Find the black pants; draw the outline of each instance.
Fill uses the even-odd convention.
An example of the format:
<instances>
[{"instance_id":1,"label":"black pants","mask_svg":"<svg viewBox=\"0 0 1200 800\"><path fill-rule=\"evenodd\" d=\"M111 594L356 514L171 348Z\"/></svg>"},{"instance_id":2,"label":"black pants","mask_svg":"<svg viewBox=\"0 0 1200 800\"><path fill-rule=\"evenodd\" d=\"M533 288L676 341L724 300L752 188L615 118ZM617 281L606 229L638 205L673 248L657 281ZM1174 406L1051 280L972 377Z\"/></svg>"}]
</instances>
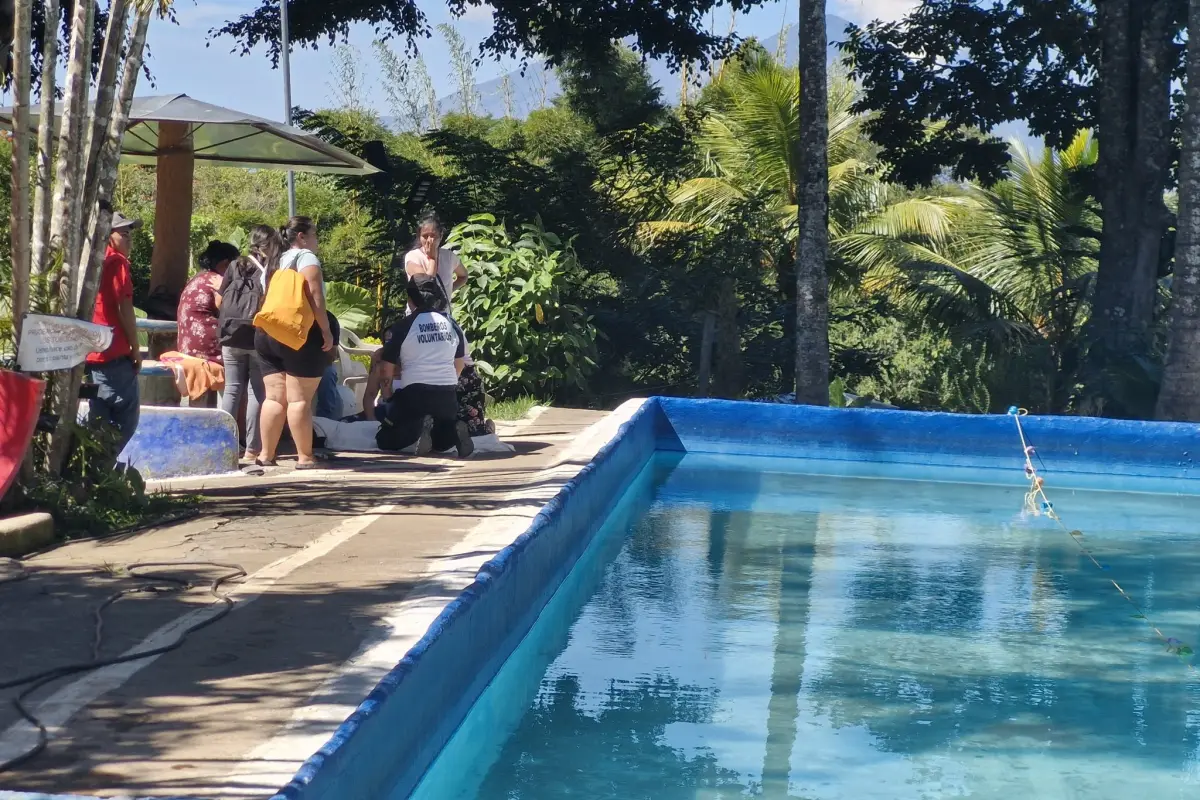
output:
<instances>
[{"instance_id":1,"label":"black pants","mask_svg":"<svg viewBox=\"0 0 1200 800\"><path fill-rule=\"evenodd\" d=\"M376 437L379 449L397 451L406 448L417 442L422 430L422 421L425 416L432 416L434 423L432 432L433 450L440 452L454 448L457 444L456 426L458 409L456 387L413 384L397 391L386 405L379 408L383 413L376 414L382 425Z\"/></svg>"}]
</instances>

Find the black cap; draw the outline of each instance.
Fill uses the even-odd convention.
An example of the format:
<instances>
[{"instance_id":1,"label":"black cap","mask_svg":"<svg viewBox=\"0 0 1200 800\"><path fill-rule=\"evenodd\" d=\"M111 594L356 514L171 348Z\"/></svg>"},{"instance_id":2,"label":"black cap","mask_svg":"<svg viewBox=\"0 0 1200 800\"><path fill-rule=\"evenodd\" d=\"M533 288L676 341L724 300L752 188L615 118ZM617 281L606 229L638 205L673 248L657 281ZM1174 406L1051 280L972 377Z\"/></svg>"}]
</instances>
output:
<instances>
[{"instance_id":1,"label":"black cap","mask_svg":"<svg viewBox=\"0 0 1200 800\"><path fill-rule=\"evenodd\" d=\"M427 274L419 274L410 277L407 287L408 296L418 310L446 311L448 305L444 290L438 278Z\"/></svg>"}]
</instances>

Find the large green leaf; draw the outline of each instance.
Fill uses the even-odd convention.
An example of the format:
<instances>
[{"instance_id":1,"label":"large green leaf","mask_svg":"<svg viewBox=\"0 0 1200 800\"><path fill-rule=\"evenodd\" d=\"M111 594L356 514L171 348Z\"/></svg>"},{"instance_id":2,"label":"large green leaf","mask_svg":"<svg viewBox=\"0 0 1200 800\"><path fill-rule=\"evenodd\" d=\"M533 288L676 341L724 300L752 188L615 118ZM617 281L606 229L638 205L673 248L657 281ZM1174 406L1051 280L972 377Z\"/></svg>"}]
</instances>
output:
<instances>
[{"instance_id":1,"label":"large green leaf","mask_svg":"<svg viewBox=\"0 0 1200 800\"><path fill-rule=\"evenodd\" d=\"M369 290L344 282L330 282L325 285L326 304L329 311L334 314L342 328L347 329L357 334L365 333L373 322L376 308L374 299Z\"/></svg>"}]
</instances>

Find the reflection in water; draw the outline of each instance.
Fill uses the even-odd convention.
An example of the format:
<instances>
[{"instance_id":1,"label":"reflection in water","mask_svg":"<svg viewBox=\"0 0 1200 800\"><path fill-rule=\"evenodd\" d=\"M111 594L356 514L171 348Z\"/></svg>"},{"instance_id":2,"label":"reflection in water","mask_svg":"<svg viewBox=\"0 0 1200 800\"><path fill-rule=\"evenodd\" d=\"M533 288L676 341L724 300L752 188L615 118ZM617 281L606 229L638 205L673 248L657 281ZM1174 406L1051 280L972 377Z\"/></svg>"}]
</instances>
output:
<instances>
[{"instance_id":1,"label":"reflection in water","mask_svg":"<svg viewBox=\"0 0 1200 800\"><path fill-rule=\"evenodd\" d=\"M850 479L756 470L756 460L686 456L674 471L660 470L637 513L626 514L567 582L416 793L419 800L546 800L571 797L706 800L751 796L821 800L871 798L1194 798L1200 796L1200 690L1178 659L1163 653L1106 582L1111 574L1174 636L1200 640L1194 578L1200 558L1191 533L1200 505L1196 499L1084 493L1056 497L1062 515L1087 531L1091 548L1104 555L1110 573L1098 573L1061 533L1015 515L1023 489Z\"/></svg>"}]
</instances>

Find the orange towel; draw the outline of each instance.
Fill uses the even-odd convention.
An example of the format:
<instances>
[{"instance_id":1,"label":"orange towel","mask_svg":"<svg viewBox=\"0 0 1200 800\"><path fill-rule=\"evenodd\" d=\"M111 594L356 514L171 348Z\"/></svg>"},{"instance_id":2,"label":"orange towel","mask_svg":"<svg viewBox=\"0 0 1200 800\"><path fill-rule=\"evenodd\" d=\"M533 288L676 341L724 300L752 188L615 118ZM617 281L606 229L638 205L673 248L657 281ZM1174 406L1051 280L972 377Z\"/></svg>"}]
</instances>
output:
<instances>
[{"instance_id":1,"label":"orange towel","mask_svg":"<svg viewBox=\"0 0 1200 800\"><path fill-rule=\"evenodd\" d=\"M177 387L182 395L186 395L192 401L212 390L223 391L225 382L223 365L203 359L186 355L176 351L171 351L161 354L159 361L175 369Z\"/></svg>"}]
</instances>

